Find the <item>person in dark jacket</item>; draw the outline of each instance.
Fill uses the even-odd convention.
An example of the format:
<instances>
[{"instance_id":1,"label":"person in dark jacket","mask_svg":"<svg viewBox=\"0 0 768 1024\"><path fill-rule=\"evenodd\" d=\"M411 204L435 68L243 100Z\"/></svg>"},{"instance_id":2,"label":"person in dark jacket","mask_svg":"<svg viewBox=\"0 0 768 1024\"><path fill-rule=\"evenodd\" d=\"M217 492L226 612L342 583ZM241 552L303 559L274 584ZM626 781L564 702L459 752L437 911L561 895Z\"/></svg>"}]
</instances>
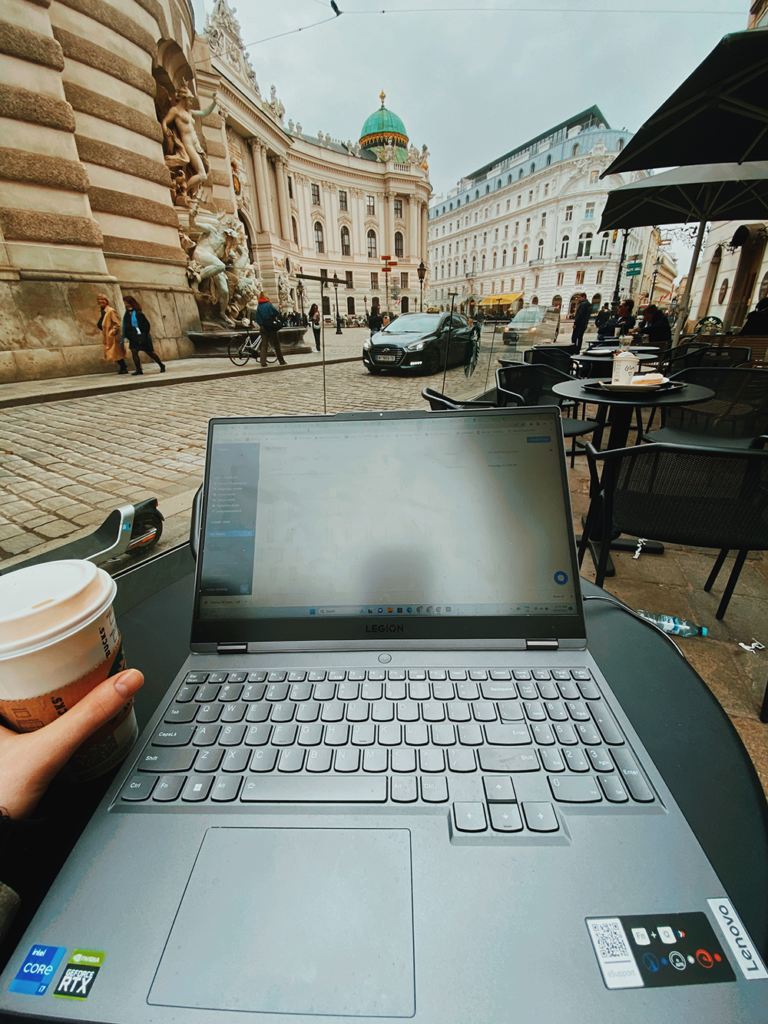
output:
<instances>
[{"instance_id":1,"label":"person in dark jacket","mask_svg":"<svg viewBox=\"0 0 768 1024\"><path fill-rule=\"evenodd\" d=\"M749 313L744 324L739 334L742 336L764 336L768 335L768 296L759 300L753 312Z\"/></svg>"},{"instance_id":2,"label":"person in dark jacket","mask_svg":"<svg viewBox=\"0 0 768 1024\"><path fill-rule=\"evenodd\" d=\"M260 360L262 368L267 365L267 354L269 344L273 347L280 365L287 365L282 353L278 336L280 317L279 311L271 303L263 291L259 296L256 314L256 321L259 325L263 341L260 350Z\"/></svg>"},{"instance_id":3,"label":"person in dark jacket","mask_svg":"<svg viewBox=\"0 0 768 1024\"><path fill-rule=\"evenodd\" d=\"M369 328L372 335L382 330L383 320L378 305L372 309L369 318Z\"/></svg>"},{"instance_id":4,"label":"person in dark jacket","mask_svg":"<svg viewBox=\"0 0 768 1024\"><path fill-rule=\"evenodd\" d=\"M316 351L320 353L321 347L321 324L319 306L314 302L309 311L308 319L313 331Z\"/></svg>"},{"instance_id":5,"label":"person in dark jacket","mask_svg":"<svg viewBox=\"0 0 768 1024\"><path fill-rule=\"evenodd\" d=\"M637 336L646 335L650 344L671 343L671 328L665 315L660 311L656 305L652 304L645 307L642 313L642 320L632 333Z\"/></svg>"},{"instance_id":6,"label":"person in dark jacket","mask_svg":"<svg viewBox=\"0 0 768 1024\"><path fill-rule=\"evenodd\" d=\"M166 367L154 351L149 322L144 314L138 301L132 296L124 296L125 311L122 327L122 341L127 339L136 369L132 375L143 375L143 370L141 365L140 352L144 352L155 362L160 366L160 373L165 372Z\"/></svg>"},{"instance_id":7,"label":"person in dark jacket","mask_svg":"<svg viewBox=\"0 0 768 1024\"><path fill-rule=\"evenodd\" d=\"M613 337L619 337L628 333L635 327L636 319L632 314L634 303L632 299L625 299L618 306L615 316L603 323L600 327L598 332L599 340L598 344L601 343L600 339Z\"/></svg>"},{"instance_id":8,"label":"person in dark jacket","mask_svg":"<svg viewBox=\"0 0 768 1024\"><path fill-rule=\"evenodd\" d=\"M571 340L574 352L578 353L581 348L583 337L591 315L591 305L588 300L585 293L580 293L580 301L575 313Z\"/></svg>"},{"instance_id":9,"label":"person in dark jacket","mask_svg":"<svg viewBox=\"0 0 768 1024\"><path fill-rule=\"evenodd\" d=\"M611 317L610 311L608 303L605 303L595 318L595 325L599 333L601 328Z\"/></svg>"}]
</instances>

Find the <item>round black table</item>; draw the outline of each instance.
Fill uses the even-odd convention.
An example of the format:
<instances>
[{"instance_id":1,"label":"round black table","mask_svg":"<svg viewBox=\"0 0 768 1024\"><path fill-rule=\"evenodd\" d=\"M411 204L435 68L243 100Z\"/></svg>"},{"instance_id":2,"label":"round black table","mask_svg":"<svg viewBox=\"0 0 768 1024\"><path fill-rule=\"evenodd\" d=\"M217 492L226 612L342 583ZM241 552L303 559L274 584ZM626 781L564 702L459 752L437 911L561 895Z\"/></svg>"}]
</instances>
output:
<instances>
[{"instance_id":1,"label":"round black table","mask_svg":"<svg viewBox=\"0 0 768 1024\"><path fill-rule=\"evenodd\" d=\"M711 389L688 383L682 389L671 391L661 391L640 389L630 392L587 390L584 385L599 383L600 378L567 381L554 385L552 389L555 394L573 400L597 405L599 428L595 433L593 443L596 448L600 447L607 412L609 407L611 411L611 426L607 449L618 449L626 446L633 410L639 407L664 407L676 405L700 403L713 397L714 393Z\"/></svg>"}]
</instances>

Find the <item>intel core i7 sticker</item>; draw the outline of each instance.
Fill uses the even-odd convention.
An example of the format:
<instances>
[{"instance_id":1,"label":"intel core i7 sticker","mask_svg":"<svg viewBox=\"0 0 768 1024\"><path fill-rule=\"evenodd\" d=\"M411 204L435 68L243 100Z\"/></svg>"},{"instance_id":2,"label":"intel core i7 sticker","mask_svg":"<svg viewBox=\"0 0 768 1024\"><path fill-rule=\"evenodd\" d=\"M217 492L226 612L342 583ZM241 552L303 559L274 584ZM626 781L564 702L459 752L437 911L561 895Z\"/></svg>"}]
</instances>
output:
<instances>
[{"instance_id":1,"label":"intel core i7 sticker","mask_svg":"<svg viewBox=\"0 0 768 1024\"><path fill-rule=\"evenodd\" d=\"M66 951L66 947L59 947L38 944L33 946L16 975L10 984L9 991L32 995L43 995L47 990L54 974Z\"/></svg>"},{"instance_id":2,"label":"intel core i7 sticker","mask_svg":"<svg viewBox=\"0 0 768 1024\"><path fill-rule=\"evenodd\" d=\"M75 949L53 993L57 997L77 999L86 999L90 993L105 956L105 952Z\"/></svg>"}]
</instances>

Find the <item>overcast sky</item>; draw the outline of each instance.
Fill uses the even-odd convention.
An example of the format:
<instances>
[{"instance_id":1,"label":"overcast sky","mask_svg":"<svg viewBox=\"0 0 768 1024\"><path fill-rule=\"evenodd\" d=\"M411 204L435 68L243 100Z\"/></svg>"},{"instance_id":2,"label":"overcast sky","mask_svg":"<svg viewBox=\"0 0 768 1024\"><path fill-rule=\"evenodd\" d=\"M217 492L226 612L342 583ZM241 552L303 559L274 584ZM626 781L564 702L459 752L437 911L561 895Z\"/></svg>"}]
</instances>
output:
<instances>
[{"instance_id":1,"label":"overcast sky","mask_svg":"<svg viewBox=\"0 0 768 1024\"><path fill-rule=\"evenodd\" d=\"M287 117L300 122L306 134L329 133L335 139L357 141L365 119L379 106L378 93L386 91L386 106L401 117L412 142L430 150L430 178L436 194L444 194L463 176L595 103L611 126L635 131L708 54L723 35L746 28L749 0L391 0L336 0L343 13L336 19L327 0L232 0L263 96L274 82ZM193 0L199 31L204 29L203 9L211 11L214 0ZM304 31L263 42L258 41L300 28ZM682 264L691 258L677 245Z\"/></svg>"}]
</instances>

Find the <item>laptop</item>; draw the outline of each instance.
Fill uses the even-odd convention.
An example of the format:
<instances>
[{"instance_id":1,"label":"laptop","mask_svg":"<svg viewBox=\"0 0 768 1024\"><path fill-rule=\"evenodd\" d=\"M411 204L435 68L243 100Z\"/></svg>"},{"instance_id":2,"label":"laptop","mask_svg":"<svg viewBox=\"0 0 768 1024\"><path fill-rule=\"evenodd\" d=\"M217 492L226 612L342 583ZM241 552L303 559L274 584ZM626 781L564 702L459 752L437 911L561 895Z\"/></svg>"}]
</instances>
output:
<instances>
[{"instance_id":1,"label":"laptop","mask_svg":"<svg viewBox=\"0 0 768 1024\"><path fill-rule=\"evenodd\" d=\"M0 980L0 1011L23 1018L152 1024L309 1024L363 1019L498 1024L514 1021L711 1022L768 1020L768 976L750 936L587 648L558 409L414 412L211 420L199 531L191 653L53 886Z\"/></svg>"}]
</instances>

